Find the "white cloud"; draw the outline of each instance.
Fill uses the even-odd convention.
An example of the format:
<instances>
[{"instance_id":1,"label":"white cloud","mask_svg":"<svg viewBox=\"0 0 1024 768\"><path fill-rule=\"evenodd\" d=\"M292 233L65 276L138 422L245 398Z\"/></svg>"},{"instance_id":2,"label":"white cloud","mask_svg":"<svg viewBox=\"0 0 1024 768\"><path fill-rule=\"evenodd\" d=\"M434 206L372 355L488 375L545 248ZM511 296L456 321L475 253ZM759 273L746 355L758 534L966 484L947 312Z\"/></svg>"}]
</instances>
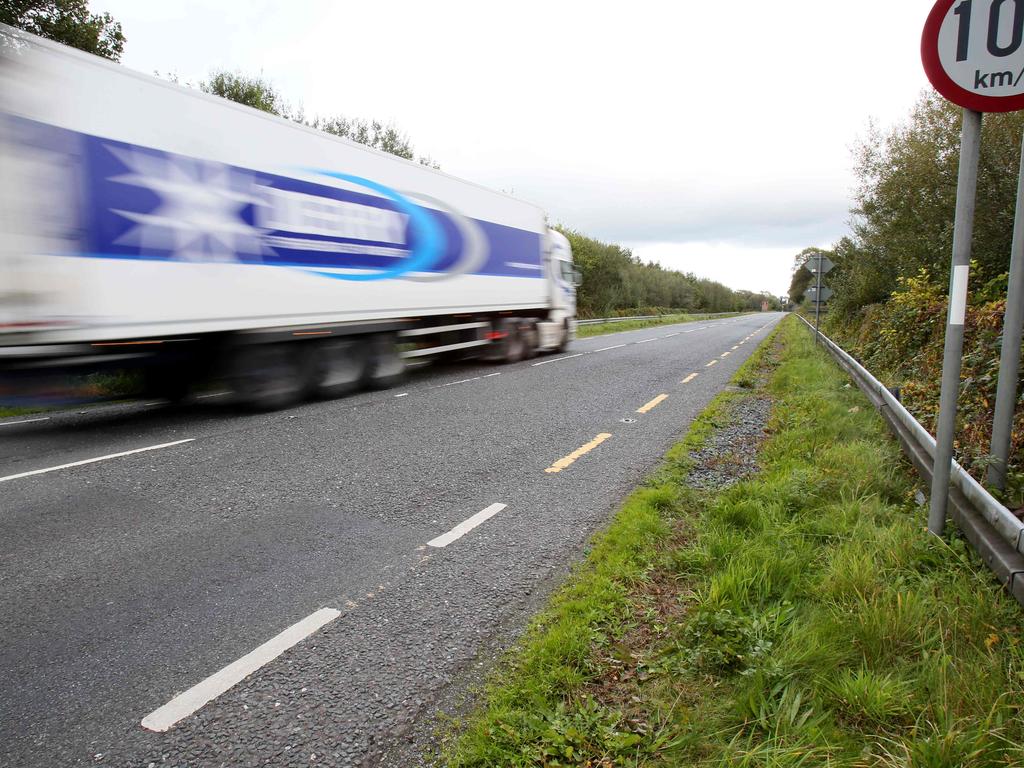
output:
<instances>
[{"instance_id":1,"label":"white cloud","mask_svg":"<svg viewBox=\"0 0 1024 768\"><path fill-rule=\"evenodd\" d=\"M418 151L432 155L449 173L505 190L543 206L552 219L605 239L634 244L636 251L742 288L779 290L788 285L790 257L807 245L826 245L844 234L852 179L850 149L873 115L884 125L904 116L926 84L919 60L919 38L931 0L860 0L844 3L815 0L689 0L685 2L521 2L513 4L395 0L386 4L298 0L294 2L91 0L93 11L109 11L123 23L127 39L123 63L144 71L176 71L183 80L199 81L216 67L268 75L293 104L302 104L308 113L342 114L392 120L409 133ZM727 271L718 263L724 255L743 268Z\"/></svg>"}]
</instances>

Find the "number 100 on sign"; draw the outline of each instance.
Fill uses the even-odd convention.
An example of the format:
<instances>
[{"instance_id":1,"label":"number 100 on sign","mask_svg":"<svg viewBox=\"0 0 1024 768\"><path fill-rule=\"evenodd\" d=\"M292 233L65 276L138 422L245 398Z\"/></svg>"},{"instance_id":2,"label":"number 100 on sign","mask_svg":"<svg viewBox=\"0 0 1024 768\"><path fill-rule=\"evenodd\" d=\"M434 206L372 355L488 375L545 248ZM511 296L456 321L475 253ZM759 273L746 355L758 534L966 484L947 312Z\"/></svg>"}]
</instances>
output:
<instances>
[{"instance_id":1,"label":"number 100 on sign","mask_svg":"<svg viewBox=\"0 0 1024 768\"><path fill-rule=\"evenodd\" d=\"M928 18L922 39L922 56L926 71L934 87L946 98L961 106L981 112L1006 112L1024 108L1024 0L939 0Z\"/></svg>"}]
</instances>

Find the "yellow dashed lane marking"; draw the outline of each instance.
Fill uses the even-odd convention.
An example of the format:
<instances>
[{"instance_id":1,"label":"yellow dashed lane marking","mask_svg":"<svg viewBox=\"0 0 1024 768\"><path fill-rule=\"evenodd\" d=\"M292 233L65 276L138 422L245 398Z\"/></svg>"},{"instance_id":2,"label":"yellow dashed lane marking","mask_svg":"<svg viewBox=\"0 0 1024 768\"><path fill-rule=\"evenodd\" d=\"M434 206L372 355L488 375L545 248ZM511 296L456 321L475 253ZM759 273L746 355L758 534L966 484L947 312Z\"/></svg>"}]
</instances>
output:
<instances>
[{"instance_id":1,"label":"yellow dashed lane marking","mask_svg":"<svg viewBox=\"0 0 1024 768\"><path fill-rule=\"evenodd\" d=\"M647 403L635 412L643 414L648 412L665 400L669 396L666 394L661 394Z\"/></svg>"},{"instance_id":2,"label":"yellow dashed lane marking","mask_svg":"<svg viewBox=\"0 0 1024 768\"><path fill-rule=\"evenodd\" d=\"M732 352L728 351L719 356L722 358L724 358L730 355L731 353Z\"/></svg>"},{"instance_id":3,"label":"yellow dashed lane marking","mask_svg":"<svg viewBox=\"0 0 1024 768\"><path fill-rule=\"evenodd\" d=\"M692 373L680 382L683 384L691 383L691 381L698 377L699 373Z\"/></svg>"},{"instance_id":4,"label":"yellow dashed lane marking","mask_svg":"<svg viewBox=\"0 0 1024 768\"><path fill-rule=\"evenodd\" d=\"M577 460L597 447L612 436L610 433L601 433L592 440L567 456L560 459L545 470L546 473L557 473L568 467Z\"/></svg>"},{"instance_id":5,"label":"yellow dashed lane marking","mask_svg":"<svg viewBox=\"0 0 1024 768\"><path fill-rule=\"evenodd\" d=\"M717 364L718 360L712 360L711 362L707 363L705 367L711 367Z\"/></svg>"}]
</instances>

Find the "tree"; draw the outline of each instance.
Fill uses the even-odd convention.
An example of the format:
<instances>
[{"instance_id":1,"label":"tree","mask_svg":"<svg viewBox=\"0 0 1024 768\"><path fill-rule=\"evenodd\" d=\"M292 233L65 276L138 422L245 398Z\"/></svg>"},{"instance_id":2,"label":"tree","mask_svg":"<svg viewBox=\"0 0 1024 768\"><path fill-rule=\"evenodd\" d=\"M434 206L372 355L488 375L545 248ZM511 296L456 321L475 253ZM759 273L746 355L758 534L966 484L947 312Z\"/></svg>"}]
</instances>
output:
<instances>
[{"instance_id":1,"label":"tree","mask_svg":"<svg viewBox=\"0 0 1024 768\"><path fill-rule=\"evenodd\" d=\"M852 320L865 307L887 301L900 284L900 279L918 279L922 274L939 287L948 284L959 159L961 110L932 92L922 95L906 121L885 133L872 126L855 151L856 205L852 212L852 237L842 238L829 254L836 266L827 279L834 294L829 312L838 319ZM1009 263L1024 112L986 115L984 119L972 251L972 285L987 285L1004 278ZM796 301L805 287L806 276L796 269L789 296Z\"/></svg>"},{"instance_id":2,"label":"tree","mask_svg":"<svg viewBox=\"0 0 1024 768\"><path fill-rule=\"evenodd\" d=\"M285 116L286 108L280 95L269 81L261 77L223 71L212 72L209 80L200 83L200 90L275 115Z\"/></svg>"},{"instance_id":3,"label":"tree","mask_svg":"<svg viewBox=\"0 0 1024 768\"><path fill-rule=\"evenodd\" d=\"M120 61L125 41L121 26L109 13L90 14L87 0L0 0L0 22L72 47L116 61Z\"/></svg>"},{"instance_id":4,"label":"tree","mask_svg":"<svg viewBox=\"0 0 1024 768\"><path fill-rule=\"evenodd\" d=\"M735 291L720 283L665 268L656 262L643 263L627 249L615 244L605 243L568 228L556 226L570 241L574 260L582 275L582 284L577 295L579 314L585 317L612 316L617 313L648 314L687 311L722 312L745 310L759 310L764 299L774 306L780 305L772 294Z\"/></svg>"},{"instance_id":5,"label":"tree","mask_svg":"<svg viewBox=\"0 0 1024 768\"><path fill-rule=\"evenodd\" d=\"M429 157L416 157L409 137L393 124L340 116L307 118L301 108L293 112L271 82L264 77L247 75L239 72L214 71L208 80L200 83L201 90L293 121L409 160L416 159L420 164L437 169L441 167Z\"/></svg>"},{"instance_id":6,"label":"tree","mask_svg":"<svg viewBox=\"0 0 1024 768\"><path fill-rule=\"evenodd\" d=\"M790 301L794 304L800 304L804 299L806 291L813 279L813 274L807 266L808 260L815 256L821 250L816 248L805 248L795 257L793 275L788 293Z\"/></svg>"},{"instance_id":7,"label":"tree","mask_svg":"<svg viewBox=\"0 0 1024 768\"><path fill-rule=\"evenodd\" d=\"M306 123L312 127L337 136L343 137L385 152L407 159L414 159L414 152L409 138L392 124L385 125L376 120L368 121L357 118L347 118L339 116L331 118L316 118Z\"/></svg>"},{"instance_id":8,"label":"tree","mask_svg":"<svg viewBox=\"0 0 1024 768\"><path fill-rule=\"evenodd\" d=\"M941 285L948 281L958 170L961 110L932 92L921 97L907 121L884 134L873 128L856 150L857 206L853 213L853 238L839 247L838 280L856 292L840 300L861 305L882 300L897 287L897 278L917 276L923 268ZM978 267L973 277L981 284L996 278L1008 268L1024 113L988 114L984 119L972 256Z\"/></svg>"}]
</instances>

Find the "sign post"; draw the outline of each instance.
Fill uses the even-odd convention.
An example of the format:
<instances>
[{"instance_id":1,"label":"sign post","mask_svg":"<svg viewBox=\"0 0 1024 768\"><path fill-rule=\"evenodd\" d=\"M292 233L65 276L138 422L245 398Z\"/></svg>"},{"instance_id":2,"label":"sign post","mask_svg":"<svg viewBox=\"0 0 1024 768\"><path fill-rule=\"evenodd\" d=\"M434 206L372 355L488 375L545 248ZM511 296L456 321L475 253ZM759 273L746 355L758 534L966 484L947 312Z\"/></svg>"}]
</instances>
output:
<instances>
[{"instance_id":1,"label":"sign post","mask_svg":"<svg viewBox=\"0 0 1024 768\"><path fill-rule=\"evenodd\" d=\"M965 109L963 117L961 150L953 240L953 249L939 410L928 525L929 531L936 535L942 535L945 526L960 382L966 308L981 132L982 117L980 113Z\"/></svg>"},{"instance_id":2,"label":"sign post","mask_svg":"<svg viewBox=\"0 0 1024 768\"><path fill-rule=\"evenodd\" d=\"M1011 253L1008 292L1004 317L1001 355L990 451L993 461L988 470L988 480L996 488L1005 491L1006 487L1008 462L1011 446L1012 428L1017 397L1017 380L1019 371L1022 337L1024 329L1024 141L1022 141L1022 151Z\"/></svg>"},{"instance_id":3,"label":"sign post","mask_svg":"<svg viewBox=\"0 0 1024 768\"><path fill-rule=\"evenodd\" d=\"M939 93L964 109L954 231L949 301L935 457L928 525L932 534L941 535L945 526L960 380L968 282L983 112L1009 112L1024 108L1024 3L1017 0L938 0L928 17L921 40L922 61L928 78Z\"/></svg>"},{"instance_id":4,"label":"sign post","mask_svg":"<svg viewBox=\"0 0 1024 768\"><path fill-rule=\"evenodd\" d=\"M815 312L815 344L820 343L820 333L819 329L820 309L821 303L831 295L831 291L827 287L823 288L821 281L822 275L830 271L834 266L833 262L826 257L821 251L817 251L815 259L815 263L811 268L812 273L816 274L816 284L813 290L814 294Z\"/></svg>"},{"instance_id":5,"label":"sign post","mask_svg":"<svg viewBox=\"0 0 1024 768\"><path fill-rule=\"evenodd\" d=\"M816 274L815 307L815 343L820 345L820 317L821 295L821 259L822 255L820 250L817 255Z\"/></svg>"}]
</instances>

